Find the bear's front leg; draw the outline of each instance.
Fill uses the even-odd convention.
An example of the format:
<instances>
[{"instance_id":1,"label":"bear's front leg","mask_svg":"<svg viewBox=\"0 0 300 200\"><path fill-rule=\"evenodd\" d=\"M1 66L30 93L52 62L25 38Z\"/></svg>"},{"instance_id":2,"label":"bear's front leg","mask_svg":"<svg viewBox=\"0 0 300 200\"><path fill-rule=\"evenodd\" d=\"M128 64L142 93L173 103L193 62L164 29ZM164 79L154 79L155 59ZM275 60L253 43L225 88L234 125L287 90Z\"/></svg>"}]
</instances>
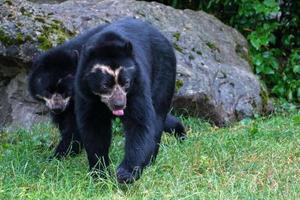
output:
<instances>
[{"instance_id":1,"label":"bear's front leg","mask_svg":"<svg viewBox=\"0 0 300 200\"><path fill-rule=\"evenodd\" d=\"M156 149L157 146L156 141L157 141L155 136L157 131L155 124L156 119L155 118L154 110L151 106L143 105L143 108L139 109L135 107L135 110L127 110L128 114L125 114L123 121L123 124L126 138L125 143L125 155L123 160L117 170L117 178L118 182L123 183L131 183L139 178L142 172L144 167L150 163L151 159L155 157ZM144 109L148 107L145 111Z\"/></svg>"},{"instance_id":2,"label":"bear's front leg","mask_svg":"<svg viewBox=\"0 0 300 200\"><path fill-rule=\"evenodd\" d=\"M96 105L88 103L77 97L76 108L76 112L77 122L80 133L81 138L87 153L89 164L90 171L95 172L100 175L104 175L103 172L105 168L109 165L109 157L108 155L111 142L111 118L104 113L103 114L103 110L99 109Z\"/></svg>"},{"instance_id":3,"label":"bear's front leg","mask_svg":"<svg viewBox=\"0 0 300 200\"><path fill-rule=\"evenodd\" d=\"M105 121L105 123L98 122L99 125L94 126L94 123L92 128L91 129L88 125L84 127L89 127L84 130L83 130L81 135L82 137L83 143L85 147L89 163L89 167L90 171L100 175L101 176L105 175L102 173L109 164L109 155L108 155L111 142L111 125L110 121Z\"/></svg>"},{"instance_id":4,"label":"bear's front leg","mask_svg":"<svg viewBox=\"0 0 300 200\"><path fill-rule=\"evenodd\" d=\"M55 151L54 155L50 157L50 159L54 158L58 158L59 159L69 155L73 156L81 152L82 144L80 136L78 132L76 124L75 115L72 108L72 110L71 111L67 111L59 114L53 114L51 115L52 121L56 124L59 129L61 137L61 139L55 150Z\"/></svg>"}]
</instances>

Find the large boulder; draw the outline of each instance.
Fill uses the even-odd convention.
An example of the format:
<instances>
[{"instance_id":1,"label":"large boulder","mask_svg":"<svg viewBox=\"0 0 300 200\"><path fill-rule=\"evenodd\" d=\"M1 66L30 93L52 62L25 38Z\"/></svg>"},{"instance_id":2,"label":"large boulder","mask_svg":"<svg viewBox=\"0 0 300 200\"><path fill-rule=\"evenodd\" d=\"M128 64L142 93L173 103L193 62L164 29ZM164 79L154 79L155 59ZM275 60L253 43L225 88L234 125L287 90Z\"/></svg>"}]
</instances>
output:
<instances>
[{"instance_id":1,"label":"large boulder","mask_svg":"<svg viewBox=\"0 0 300 200\"><path fill-rule=\"evenodd\" d=\"M248 59L248 49L246 40L237 30L225 25L213 16L200 11L179 10L160 4L129 0L120 1L116 0L71 0L60 3L54 3L59 1L51 1L51 4L41 4L18 0L3 0L0 6L0 19L1 23L0 32L0 126L7 124L16 124L29 127L34 123L45 119L45 108L29 97L26 78L33 58L40 52L58 44L69 38L98 24L110 22L125 16L131 16L149 21L160 30L173 42L178 61L178 75L176 84L177 92L174 99L174 108L179 111L208 119L218 125L226 125L246 117L264 113L268 111L268 96L258 80L252 72Z\"/></svg>"}]
</instances>

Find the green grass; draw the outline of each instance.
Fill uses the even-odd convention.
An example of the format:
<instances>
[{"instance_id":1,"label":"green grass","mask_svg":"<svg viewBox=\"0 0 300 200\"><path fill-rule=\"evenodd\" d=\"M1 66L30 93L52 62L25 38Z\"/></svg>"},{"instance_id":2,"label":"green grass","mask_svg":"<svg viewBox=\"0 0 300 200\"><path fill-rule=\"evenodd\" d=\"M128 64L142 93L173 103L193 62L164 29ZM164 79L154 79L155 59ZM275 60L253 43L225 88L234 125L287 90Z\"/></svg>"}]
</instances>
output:
<instances>
[{"instance_id":1,"label":"green grass","mask_svg":"<svg viewBox=\"0 0 300 200\"><path fill-rule=\"evenodd\" d=\"M87 161L84 153L78 156L60 161L56 160L47 161L47 157L53 152L53 148L58 141L58 131L49 125L38 125L32 131L24 130L0 133L0 199L150 199L277 199L300 199L300 111L288 114L284 113L265 118L259 118L255 120L244 120L229 128L216 128L203 121L192 118L183 118L188 130L188 139L182 143L178 142L172 137L168 135L164 135L159 154L155 163L145 170L141 179L131 185L120 185L115 181L114 172L123 155L122 147L125 142L120 132L120 128L115 129L114 137L111 152L110 178L94 181L89 175Z\"/></svg>"}]
</instances>

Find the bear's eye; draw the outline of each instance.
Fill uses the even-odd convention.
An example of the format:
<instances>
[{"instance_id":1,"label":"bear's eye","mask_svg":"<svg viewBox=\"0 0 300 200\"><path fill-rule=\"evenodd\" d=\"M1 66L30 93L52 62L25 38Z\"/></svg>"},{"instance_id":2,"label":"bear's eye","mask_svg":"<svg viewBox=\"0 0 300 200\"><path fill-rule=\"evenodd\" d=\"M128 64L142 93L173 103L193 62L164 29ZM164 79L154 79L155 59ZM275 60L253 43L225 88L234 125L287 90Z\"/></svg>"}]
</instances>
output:
<instances>
[{"instance_id":1,"label":"bear's eye","mask_svg":"<svg viewBox=\"0 0 300 200\"><path fill-rule=\"evenodd\" d=\"M106 85L101 85L101 89L106 90L108 90L110 88Z\"/></svg>"},{"instance_id":2,"label":"bear's eye","mask_svg":"<svg viewBox=\"0 0 300 200\"><path fill-rule=\"evenodd\" d=\"M126 89L130 87L130 79L126 77L119 77L118 79L118 83L124 88Z\"/></svg>"},{"instance_id":3,"label":"bear's eye","mask_svg":"<svg viewBox=\"0 0 300 200\"><path fill-rule=\"evenodd\" d=\"M100 92L103 94L107 94L111 92L112 88L108 85L103 85L103 83L100 87Z\"/></svg>"},{"instance_id":4,"label":"bear's eye","mask_svg":"<svg viewBox=\"0 0 300 200\"><path fill-rule=\"evenodd\" d=\"M111 76L106 76L102 77L102 78L100 82L100 89L102 93L109 93L113 87L115 83L114 78Z\"/></svg>"},{"instance_id":5,"label":"bear's eye","mask_svg":"<svg viewBox=\"0 0 300 200\"><path fill-rule=\"evenodd\" d=\"M47 90L44 90L40 96L47 98L51 98L52 94L52 93Z\"/></svg>"}]
</instances>

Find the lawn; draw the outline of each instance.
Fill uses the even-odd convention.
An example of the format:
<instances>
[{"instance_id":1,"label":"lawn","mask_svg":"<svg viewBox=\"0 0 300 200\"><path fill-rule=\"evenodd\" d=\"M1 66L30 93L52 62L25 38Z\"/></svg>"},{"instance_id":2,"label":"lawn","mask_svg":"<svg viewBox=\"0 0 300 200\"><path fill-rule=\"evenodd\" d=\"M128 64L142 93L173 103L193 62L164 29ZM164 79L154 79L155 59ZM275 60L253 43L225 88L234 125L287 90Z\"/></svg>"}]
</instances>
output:
<instances>
[{"instance_id":1,"label":"lawn","mask_svg":"<svg viewBox=\"0 0 300 200\"><path fill-rule=\"evenodd\" d=\"M21 129L14 131L0 133L0 199L110 199L231 199L300 199L300 111L289 113L274 114L270 117L260 117L254 120L244 120L228 128L218 128L210 125L206 122L193 118L182 118L188 130L188 138L183 142L179 142L173 137L167 134L163 136L160 152L156 161L153 165L145 170L141 179L131 185L120 185L115 180L115 170L122 158L124 140L121 133L120 127L116 126L110 156L111 160L110 173L110 178L95 181L89 176L87 160L84 152L78 156L61 160L47 160L59 138L57 130L48 124L38 125L30 131Z\"/></svg>"}]
</instances>

